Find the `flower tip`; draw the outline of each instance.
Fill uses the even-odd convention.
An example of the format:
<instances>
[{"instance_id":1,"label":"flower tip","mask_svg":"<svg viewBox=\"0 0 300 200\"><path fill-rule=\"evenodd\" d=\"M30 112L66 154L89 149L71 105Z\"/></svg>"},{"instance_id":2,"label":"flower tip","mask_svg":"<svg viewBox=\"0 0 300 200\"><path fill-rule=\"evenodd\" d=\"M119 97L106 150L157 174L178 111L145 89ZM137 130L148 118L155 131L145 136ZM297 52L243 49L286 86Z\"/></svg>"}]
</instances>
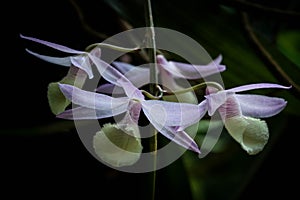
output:
<instances>
[{"instance_id":1,"label":"flower tip","mask_svg":"<svg viewBox=\"0 0 300 200\"><path fill-rule=\"evenodd\" d=\"M222 72L226 70L226 66L224 65L218 65L218 69L221 73Z\"/></svg>"},{"instance_id":2,"label":"flower tip","mask_svg":"<svg viewBox=\"0 0 300 200\"><path fill-rule=\"evenodd\" d=\"M199 154L202 154L200 150L197 148L197 150L195 152Z\"/></svg>"},{"instance_id":3,"label":"flower tip","mask_svg":"<svg viewBox=\"0 0 300 200\"><path fill-rule=\"evenodd\" d=\"M167 64L168 62L164 56L160 54L158 56L157 54L156 60L157 58L157 63L160 64Z\"/></svg>"}]
</instances>

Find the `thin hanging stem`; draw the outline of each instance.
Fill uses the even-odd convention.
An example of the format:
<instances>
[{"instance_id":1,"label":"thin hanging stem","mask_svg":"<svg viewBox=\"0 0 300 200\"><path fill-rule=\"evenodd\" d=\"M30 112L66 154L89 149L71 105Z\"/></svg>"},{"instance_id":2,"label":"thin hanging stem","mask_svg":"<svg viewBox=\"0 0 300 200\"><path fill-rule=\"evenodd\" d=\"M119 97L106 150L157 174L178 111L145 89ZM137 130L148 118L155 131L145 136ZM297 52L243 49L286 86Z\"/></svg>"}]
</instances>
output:
<instances>
[{"instance_id":1,"label":"thin hanging stem","mask_svg":"<svg viewBox=\"0 0 300 200\"><path fill-rule=\"evenodd\" d=\"M149 56L150 60L154 65L150 67L150 83L157 85L158 83L157 68L156 51L157 51L156 47L155 32L153 18L151 4L151 0L147 0L147 12L148 16L146 16L147 20L147 24L150 31L147 34L150 44L149 46L153 48L151 49L149 49ZM151 86L150 91L151 92L155 92L156 86Z\"/></svg>"},{"instance_id":2,"label":"thin hanging stem","mask_svg":"<svg viewBox=\"0 0 300 200\"><path fill-rule=\"evenodd\" d=\"M147 42L150 42L150 47L148 53L149 55L149 61L153 63L153 64L155 64L150 67L150 93L152 93L155 97L158 86L157 66L156 53L156 49L155 32L153 20L151 1L152 0L145 0L145 10L147 14L145 17L146 19L146 24L149 28L149 33L148 31L146 36ZM154 127L153 130L153 137L150 138L150 151L152 152L153 156L153 164L152 183L152 189L151 200L155 200L156 186L156 175L157 155L157 131Z\"/></svg>"},{"instance_id":3,"label":"thin hanging stem","mask_svg":"<svg viewBox=\"0 0 300 200\"><path fill-rule=\"evenodd\" d=\"M283 68L275 59L271 54L263 45L260 41L253 29L253 27L251 26L248 14L244 12L242 12L243 22L246 30L252 42L255 44L259 51L264 57L272 66L280 77L281 78L287 83L293 86L292 88L295 94L298 95L300 94L300 85L299 85L295 82L293 80L283 69ZM271 69L273 71L274 71L272 67Z\"/></svg>"}]
</instances>

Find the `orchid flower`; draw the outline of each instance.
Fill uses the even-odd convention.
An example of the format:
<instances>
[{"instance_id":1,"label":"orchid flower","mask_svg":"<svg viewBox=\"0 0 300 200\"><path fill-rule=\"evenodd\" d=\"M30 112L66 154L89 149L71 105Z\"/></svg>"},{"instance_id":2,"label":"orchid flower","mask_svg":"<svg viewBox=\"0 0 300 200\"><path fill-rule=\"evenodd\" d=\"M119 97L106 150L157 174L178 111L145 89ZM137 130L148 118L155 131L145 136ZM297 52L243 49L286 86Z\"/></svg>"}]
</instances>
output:
<instances>
[{"instance_id":1,"label":"orchid flower","mask_svg":"<svg viewBox=\"0 0 300 200\"><path fill-rule=\"evenodd\" d=\"M251 155L256 154L262 150L267 142L269 137L269 133L267 125L265 121L260 119L270 117L276 115L284 109L287 103L284 99L275 97L270 97L262 95L248 94L238 94L236 93L255 89L270 88L288 89L291 87L286 87L281 85L268 83L261 83L257 84L250 84L233 88L231 89L218 91L214 88L208 87L207 94L204 101L208 106L208 115L211 116L217 111L218 111L225 125L225 127L229 133L241 146L245 151Z\"/></svg>"},{"instance_id":2,"label":"orchid flower","mask_svg":"<svg viewBox=\"0 0 300 200\"><path fill-rule=\"evenodd\" d=\"M74 85L77 87L82 88L88 76L92 80L93 76L91 65L93 64L88 56L90 54L100 57L101 52L99 48L94 48L91 52L87 52L75 50L68 47L46 41L30 37L19 35L24 39L30 40L47 46L61 51L66 53L75 54L71 56L65 57L53 57L39 54L26 49L27 52L39 58L48 62L64 66L69 67L69 70L66 76L61 80L57 82L53 82L49 83L48 88L47 94L49 105L51 110L55 115L59 113L63 112L70 103L70 101L64 97L59 88L58 84L62 83Z\"/></svg>"},{"instance_id":3,"label":"orchid flower","mask_svg":"<svg viewBox=\"0 0 300 200\"><path fill-rule=\"evenodd\" d=\"M102 94L83 90L67 84L59 84L60 88L65 97L72 101L75 104L79 105L79 107L67 110L56 116L60 118L77 120L84 119L100 119L114 116L129 111L130 116L139 116L141 109L150 122L157 130L159 132L169 139L186 148L198 153L200 153L198 146L188 134L182 130L178 131L178 127L184 126L186 127L196 123L203 117L207 109L206 105L202 104L195 104L183 103L169 102L157 100L145 100L144 96L140 90L136 87L124 76L120 72L97 57L92 55L88 55L91 59L104 78L111 83L124 89L126 96L117 98ZM106 64L106 69L102 66Z\"/></svg>"},{"instance_id":4,"label":"orchid flower","mask_svg":"<svg viewBox=\"0 0 300 200\"><path fill-rule=\"evenodd\" d=\"M217 73L224 71L226 69L225 65L221 65L222 56L220 55L213 61L205 65L197 65L187 64L179 62L169 61L169 63L163 55L157 55L157 59L158 69L163 87L170 89L171 91L175 91L184 89L176 83L176 78L182 78L191 80L203 78L211 75ZM148 83L150 82L150 72L149 68L141 67L136 67L130 64L122 62L116 62L113 62L113 65L133 83L138 88L144 85L145 82ZM97 91L107 93L113 93L111 92L119 93L122 91L118 88L111 84L105 84L98 87Z\"/></svg>"},{"instance_id":5,"label":"orchid flower","mask_svg":"<svg viewBox=\"0 0 300 200\"><path fill-rule=\"evenodd\" d=\"M143 95L139 92L135 95L124 97L115 98L107 95L82 90L73 86L66 84L60 84L60 88L64 95L75 104L80 106L63 112L63 113L56 115L60 118L77 120L86 119L100 119L115 116L128 111L130 112L130 116L139 116L141 109L153 126L162 134L171 140L186 148L194 151L200 153L196 143L192 139L192 138L183 131L177 131L176 126L188 126L195 123L200 120L201 116L200 113L205 113L200 109L206 109L201 105L170 102L155 100L145 100ZM133 104L133 107L129 106Z\"/></svg>"},{"instance_id":6,"label":"orchid flower","mask_svg":"<svg viewBox=\"0 0 300 200\"><path fill-rule=\"evenodd\" d=\"M33 41L47 46L52 48L66 53L74 54L76 55L64 57L53 57L39 54L34 52L27 49L25 50L29 53L43 60L51 63L60 65L68 67L74 66L82 70L87 73L90 79L92 79L93 75L91 65L92 64L88 58L87 53L88 52L76 50L65 46L46 41L31 37L20 35L21 38ZM93 53L100 57L101 52L99 48L95 48Z\"/></svg>"}]
</instances>

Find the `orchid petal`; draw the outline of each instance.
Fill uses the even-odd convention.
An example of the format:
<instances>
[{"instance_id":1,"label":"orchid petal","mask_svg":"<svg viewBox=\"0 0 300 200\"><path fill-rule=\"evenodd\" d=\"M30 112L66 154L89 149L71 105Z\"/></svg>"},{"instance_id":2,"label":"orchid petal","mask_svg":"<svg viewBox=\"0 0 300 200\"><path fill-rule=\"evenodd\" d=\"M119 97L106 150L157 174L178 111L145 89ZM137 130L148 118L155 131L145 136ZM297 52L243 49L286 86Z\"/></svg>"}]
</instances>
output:
<instances>
[{"instance_id":1,"label":"orchid petal","mask_svg":"<svg viewBox=\"0 0 300 200\"><path fill-rule=\"evenodd\" d=\"M226 91L235 92L239 92L251 90L255 89L270 88L288 89L292 88L291 87L291 86L288 87L277 84L267 83L258 83L256 84L250 84L237 87L229 89Z\"/></svg>"},{"instance_id":2,"label":"orchid petal","mask_svg":"<svg viewBox=\"0 0 300 200\"><path fill-rule=\"evenodd\" d=\"M178 128L176 125L172 126L166 126L166 121L168 118L168 114L164 112L160 112L161 115L164 115L164 117L155 118L159 116L155 110L153 110L158 104L154 104L154 106L147 105L147 102L145 105L145 100L142 104L142 108L144 112L144 113L150 122L158 132L159 132L172 141L173 141L187 149L189 149L194 151L198 153L200 153L200 151L196 143L195 142L186 132L177 130Z\"/></svg>"},{"instance_id":3,"label":"orchid petal","mask_svg":"<svg viewBox=\"0 0 300 200\"><path fill-rule=\"evenodd\" d=\"M88 60L87 61L88 57L86 57L86 55L71 56L65 57L55 57L43 55L36 53L30 50L26 49L27 52L37 57L38 58L51 63L63 66L69 67L73 64L76 68L77 67L81 69L87 73L90 79L93 78L93 74L92 73L90 64Z\"/></svg>"},{"instance_id":4,"label":"orchid petal","mask_svg":"<svg viewBox=\"0 0 300 200\"><path fill-rule=\"evenodd\" d=\"M218 110L223 121L226 121L226 119L239 116L242 116L242 113L239 102L238 101L235 97L235 95L230 95L232 96L228 96L226 102L220 106Z\"/></svg>"},{"instance_id":5,"label":"orchid petal","mask_svg":"<svg viewBox=\"0 0 300 200\"><path fill-rule=\"evenodd\" d=\"M139 67L134 66L130 64L121 62L113 62L113 65L126 77L132 82L132 84L138 88L150 82L150 72L149 68Z\"/></svg>"},{"instance_id":6,"label":"orchid petal","mask_svg":"<svg viewBox=\"0 0 300 200\"><path fill-rule=\"evenodd\" d=\"M165 70L166 70L174 76L180 78L193 79L197 79L206 77L210 75L224 71L226 69L225 65L221 65L219 64L222 59L221 55L217 57L214 61L211 62L206 65L196 65L178 62L170 61L169 62L161 55L157 55L157 60L158 64L162 65Z\"/></svg>"},{"instance_id":7,"label":"orchid petal","mask_svg":"<svg viewBox=\"0 0 300 200\"><path fill-rule=\"evenodd\" d=\"M148 100L142 102L142 107L144 112L148 117L156 120L162 127L165 126L181 126L186 127L196 123L203 117L205 113L203 107L195 104L184 103L170 102L155 100Z\"/></svg>"},{"instance_id":8,"label":"orchid petal","mask_svg":"<svg viewBox=\"0 0 300 200\"><path fill-rule=\"evenodd\" d=\"M198 121L195 120L197 119L193 119L197 122L196 123L202 119L208 110L207 100L203 100L202 103L201 101L199 105L198 103L198 112L200 113L200 117ZM188 123L184 125L178 127L177 129L178 131L182 131L189 126L194 125L192 124L196 124L193 122L189 124ZM192 114L192 118L194 117Z\"/></svg>"},{"instance_id":9,"label":"orchid petal","mask_svg":"<svg viewBox=\"0 0 300 200\"><path fill-rule=\"evenodd\" d=\"M209 94L210 95L205 95L206 100L207 98L208 108L208 112L209 116L212 116L219 107L225 103L228 97L234 94L233 92L222 91L218 91L220 92Z\"/></svg>"},{"instance_id":10,"label":"orchid petal","mask_svg":"<svg viewBox=\"0 0 300 200\"><path fill-rule=\"evenodd\" d=\"M33 41L47 46L61 51L63 52L75 54L83 54L87 52L75 50L65 46L61 45L46 41L31 37L23 36L25 35L20 35L21 38Z\"/></svg>"},{"instance_id":11,"label":"orchid petal","mask_svg":"<svg viewBox=\"0 0 300 200\"><path fill-rule=\"evenodd\" d=\"M267 142L269 137L269 133L268 128L266 122L259 119L257 119L249 117L243 117L240 116L236 117L230 118L225 121L225 126L231 136L240 144L243 149L247 151L248 154L253 155L259 153L263 149Z\"/></svg>"},{"instance_id":12,"label":"orchid petal","mask_svg":"<svg viewBox=\"0 0 300 200\"><path fill-rule=\"evenodd\" d=\"M71 85L65 84L59 84L59 86L66 98L70 100L75 104L88 108L100 110L112 110L116 107L127 105L128 105L129 102L129 98L125 97L118 98L114 98L107 95L91 92L82 90L78 88Z\"/></svg>"},{"instance_id":13,"label":"orchid petal","mask_svg":"<svg viewBox=\"0 0 300 200\"><path fill-rule=\"evenodd\" d=\"M126 77L117 70L107 63L98 58L94 56L89 54L89 56L93 62L96 66L99 72L103 77L105 79L111 83L121 87L123 88L127 96L131 98L142 99L144 99L144 97L140 90L133 85Z\"/></svg>"},{"instance_id":14,"label":"orchid petal","mask_svg":"<svg viewBox=\"0 0 300 200\"><path fill-rule=\"evenodd\" d=\"M116 124L105 124L101 130L101 131L97 132L93 139L93 145L95 152L102 160L111 165L115 167L119 167L132 165L138 161L142 152L143 147L142 147L139 130L136 124L128 124L125 128L121 128Z\"/></svg>"},{"instance_id":15,"label":"orchid petal","mask_svg":"<svg viewBox=\"0 0 300 200\"><path fill-rule=\"evenodd\" d=\"M236 97L241 107L241 108L243 115L258 118L264 118L273 116L277 114L283 110L287 104L287 103L288 102L281 98L264 96L262 95L256 95L248 94L250 95L242 94L235 94L234 96Z\"/></svg>"},{"instance_id":16,"label":"orchid petal","mask_svg":"<svg viewBox=\"0 0 300 200\"><path fill-rule=\"evenodd\" d=\"M92 71L91 64L89 58L85 55L77 55L79 56L74 56L70 57L71 61L72 64L77 67L81 69L87 73L89 77L89 79L92 79L94 76Z\"/></svg>"},{"instance_id":17,"label":"orchid petal","mask_svg":"<svg viewBox=\"0 0 300 200\"><path fill-rule=\"evenodd\" d=\"M97 87L95 91L98 92L108 94L125 94L123 88L122 88L118 86L116 86L110 83L106 83L104 84L103 84L98 87Z\"/></svg>"},{"instance_id":18,"label":"orchid petal","mask_svg":"<svg viewBox=\"0 0 300 200\"><path fill-rule=\"evenodd\" d=\"M82 107L78 107L71 109L65 111L57 115L56 116L56 117L64 119L75 120L94 119L101 119L111 117L120 114L124 113L127 109L128 105L128 103L124 103L124 104L114 106L114 107L108 109L104 109L100 110L91 108Z\"/></svg>"},{"instance_id":19,"label":"orchid petal","mask_svg":"<svg viewBox=\"0 0 300 200\"><path fill-rule=\"evenodd\" d=\"M175 127L162 126L160 122L156 119L152 118L153 117L146 115L149 113L145 113L145 114L151 123L155 128L156 130L172 141L187 149L191 150L195 152L200 153L200 151L197 144L196 143L186 132L182 131L177 131Z\"/></svg>"},{"instance_id":20,"label":"orchid petal","mask_svg":"<svg viewBox=\"0 0 300 200\"><path fill-rule=\"evenodd\" d=\"M53 57L39 54L27 49L26 50L27 52L37 57L42 60L55 64L69 67L71 66L71 58L70 56L66 57Z\"/></svg>"}]
</instances>

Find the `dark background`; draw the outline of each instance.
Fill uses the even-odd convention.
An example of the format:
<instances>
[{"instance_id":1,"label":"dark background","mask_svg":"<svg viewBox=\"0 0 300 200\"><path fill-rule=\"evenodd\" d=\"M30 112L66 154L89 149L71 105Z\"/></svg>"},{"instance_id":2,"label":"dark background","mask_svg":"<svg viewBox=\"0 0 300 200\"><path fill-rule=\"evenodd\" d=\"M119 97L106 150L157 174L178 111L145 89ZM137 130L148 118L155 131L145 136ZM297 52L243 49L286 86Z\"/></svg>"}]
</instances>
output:
<instances>
[{"instance_id":1,"label":"dark background","mask_svg":"<svg viewBox=\"0 0 300 200\"><path fill-rule=\"evenodd\" d=\"M50 111L47 100L47 87L50 82L59 81L67 72L66 68L47 63L36 58L25 52L25 48L29 48L38 52L50 55L49 52L56 52L21 39L18 34L40 38L80 50L84 49L88 44L102 41L86 31L82 26L74 9L69 1L6 1L2 4L1 21L2 57L1 68L1 107L0 148L0 183L0 196L28 198L63 197L82 197L88 199L92 197L99 199L149 199L149 178L152 174L130 174L117 171L105 166L97 160L87 151L74 130L69 125L59 129L54 124L63 121L56 118ZM274 198L281 195L288 199L298 195L297 186L299 172L298 157L297 124L300 118L289 114L284 114L285 119L275 117L275 121L279 123L288 123L278 137L272 144L267 153L259 163L240 193L236 195L227 195L222 199L233 199ZM87 1L80 4L85 12L88 23L100 32L110 35L121 30L117 13L109 6L101 1ZM172 172L172 169L176 169L177 162L167 168L157 171L157 199L162 199L168 197L172 199L190 199L191 195L184 188L189 186L184 183L176 180L178 173L185 174L185 172ZM236 164L228 162L223 167L233 173L230 167ZM218 188L209 188L218 194ZM218 181L222 181L221 177Z\"/></svg>"}]
</instances>

